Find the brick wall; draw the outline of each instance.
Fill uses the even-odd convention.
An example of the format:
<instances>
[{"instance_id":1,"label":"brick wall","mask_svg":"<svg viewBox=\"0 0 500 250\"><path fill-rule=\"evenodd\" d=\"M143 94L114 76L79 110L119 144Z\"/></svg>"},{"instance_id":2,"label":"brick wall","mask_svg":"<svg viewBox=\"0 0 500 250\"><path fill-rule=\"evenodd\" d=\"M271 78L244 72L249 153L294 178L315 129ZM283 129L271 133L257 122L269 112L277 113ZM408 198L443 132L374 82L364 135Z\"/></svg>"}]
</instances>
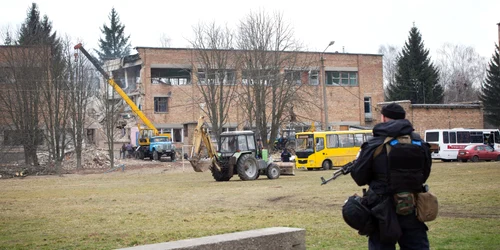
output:
<instances>
[{"instance_id":1,"label":"brick wall","mask_svg":"<svg viewBox=\"0 0 500 250\"><path fill-rule=\"evenodd\" d=\"M416 132L423 136L425 131L429 129L464 128L484 128L483 113L482 105L480 103L462 104L411 104L410 101L397 101L406 111L406 117L413 125ZM379 109L389 103L378 103Z\"/></svg>"},{"instance_id":2,"label":"brick wall","mask_svg":"<svg viewBox=\"0 0 500 250\"><path fill-rule=\"evenodd\" d=\"M184 67L188 69L193 68L193 51L188 49L138 48L142 64L141 74L144 97L143 112L154 124L180 124L196 121L202 113L199 105L203 102L201 93L195 83L183 86L157 85L151 84L150 76L151 68L160 65L169 65L167 67ZM358 71L358 79L359 85L353 87L327 86L327 98L329 123L334 129L338 129L340 125L354 125L369 126L371 123L365 123L364 114L364 96L371 97L374 116L377 120L376 103L383 101L382 60L382 55L367 55L332 53L324 53L324 64L326 71L336 69L340 71L347 68ZM309 125L314 121L318 126L324 119L323 108L322 85L311 85L299 86L303 89L303 101L294 106L294 110L299 120ZM230 108L229 124L236 125L241 129L245 123L244 110L234 99ZM170 92L169 110L167 114L155 114L153 97L166 94ZM308 65L300 65L313 69L320 70L320 53L306 52L301 52L299 56ZM196 82L196 74L192 72L192 82Z\"/></svg>"}]
</instances>

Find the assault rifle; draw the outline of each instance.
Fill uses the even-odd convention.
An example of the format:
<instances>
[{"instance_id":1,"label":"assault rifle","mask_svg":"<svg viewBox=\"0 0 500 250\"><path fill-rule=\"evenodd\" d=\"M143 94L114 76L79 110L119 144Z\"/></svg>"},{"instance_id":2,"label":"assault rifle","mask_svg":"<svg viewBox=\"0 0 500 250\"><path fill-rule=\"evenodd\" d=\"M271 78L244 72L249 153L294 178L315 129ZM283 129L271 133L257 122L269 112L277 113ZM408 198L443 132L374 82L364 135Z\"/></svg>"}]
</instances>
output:
<instances>
[{"instance_id":1,"label":"assault rifle","mask_svg":"<svg viewBox=\"0 0 500 250\"><path fill-rule=\"evenodd\" d=\"M341 175L345 175L350 173L352 169L352 168L355 164L356 160L354 160L350 162L341 167L341 168L333 173L333 176L328 179L324 179L322 176L321 179L322 183L320 184L322 185L326 184L331 181L334 180Z\"/></svg>"}]
</instances>

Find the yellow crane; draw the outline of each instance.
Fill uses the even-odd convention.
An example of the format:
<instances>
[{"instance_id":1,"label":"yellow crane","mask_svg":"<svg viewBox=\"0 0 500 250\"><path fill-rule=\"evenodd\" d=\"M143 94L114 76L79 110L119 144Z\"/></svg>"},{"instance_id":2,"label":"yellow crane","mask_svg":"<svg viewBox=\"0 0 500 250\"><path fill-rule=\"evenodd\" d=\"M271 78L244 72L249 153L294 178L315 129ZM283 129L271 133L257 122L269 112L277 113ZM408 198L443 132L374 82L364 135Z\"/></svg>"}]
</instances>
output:
<instances>
[{"instance_id":1,"label":"yellow crane","mask_svg":"<svg viewBox=\"0 0 500 250\"><path fill-rule=\"evenodd\" d=\"M113 88L120 96L130 107L132 111L144 124L148 128L142 128L139 124L139 135L138 144L145 149L149 150L150 138L156 136L167 136L171 141L171 135L168 133L160 134L157 128L153 124L138 107L128 96L123 90L106 71L102 68L97 60L92 56L88 53L81 43L74 46L74 50L80 50L84 55L104 77L109 85L113 87ZM148 154L146 151L146 155Z\"/></svg>"}]
</instances>

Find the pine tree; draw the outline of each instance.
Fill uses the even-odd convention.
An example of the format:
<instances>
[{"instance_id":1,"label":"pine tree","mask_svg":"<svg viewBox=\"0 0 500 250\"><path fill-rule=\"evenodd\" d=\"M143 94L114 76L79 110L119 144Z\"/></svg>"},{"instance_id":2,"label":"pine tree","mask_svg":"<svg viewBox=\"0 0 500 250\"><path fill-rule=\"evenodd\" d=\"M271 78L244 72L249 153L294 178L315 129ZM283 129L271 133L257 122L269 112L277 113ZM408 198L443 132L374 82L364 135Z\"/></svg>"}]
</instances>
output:
<instances>
[{"instance_id":1,"label":"pine tree","mask_svg":"<svg viewBox=\"0 0 500 250\"><path fill-rule=\"evenodd\" d=\"M26 20L22 25L20 29L19 39L18 40L18 44L22 45L26 45L39 44L40 42L41 25L40 22L40 14L36 3L32 3L31 7L28 11Z\"/></svg>"},{"instance_id":2,"label":"pine tree","mask_svg":"<svg viewBox=\"0 0 500 250\"><path fill-rule=\"evenodd\" d=\"M42 20L40 20L40 13L38 7L36 3L32 3L31 7L28 11L27 17L25 21L22 25L19 32L19 38L17 42L20 45L50 45L52 55L54 60L60 60L61 55L62 51L62 46L57 36L56 32L52 32L52 23L45 14Z\"/></svg>"},{"instance_id":3,"label":"pine tree","mask_svg":"<svg viewBox=\"0 0 500 250\"><path fill-rule=\"evenodd\" d=\"M487 73L487 76L481 87L481 93L480 98L483 103L484 107L485 120L495 126L500 126L500 66L499 68L500 61L499 50L499 46L496 46L496 50L490 61L489 66Z\"/></svg>"},{"instance_id":4,"label":"pine tree","mask_svg":"<svg viewBox=\"0 0 500 250\"><path fill-rule=\"evenodd\" d=\"M6 36L4 40L4 45L12 45L12 41L13 43L11 36L10 37L10 33L8 30L6 33Z\"/></svg>"},{"instance_id":5,"label":"pine tree","mask_svg":"<svg viewBox=\"0 0 500 250\"><path fill-rule=\"evenodd\" d=\"M124 37L124 30L125 26L121 24L118 14L113 7L109 16L110 24L110 28L104 24L100 31L104 34L104 39L100 38L99 41L99 46L100 50L95 50L99 57L101 61L113 59L122 57L130 54L130 49L131 45L128 43L130 36Z\"/></svg>"},{"instance_id":6,"label":"pine tree","mask_svg":"<svg viewBox=\"0 0 500 250\"><path fill-rule=\"evenodd\" d=\"M387 92L388 101L409 100L413 103L441 103L443 98L443 89L439 83L439 72L430 61L429 50L424 48L424 46L421 35L418 29L415 26L411 28L408 40L398 57L397 62L397 67L395 81L392 85L388 86Z\"/></svg>"}]
</instances>

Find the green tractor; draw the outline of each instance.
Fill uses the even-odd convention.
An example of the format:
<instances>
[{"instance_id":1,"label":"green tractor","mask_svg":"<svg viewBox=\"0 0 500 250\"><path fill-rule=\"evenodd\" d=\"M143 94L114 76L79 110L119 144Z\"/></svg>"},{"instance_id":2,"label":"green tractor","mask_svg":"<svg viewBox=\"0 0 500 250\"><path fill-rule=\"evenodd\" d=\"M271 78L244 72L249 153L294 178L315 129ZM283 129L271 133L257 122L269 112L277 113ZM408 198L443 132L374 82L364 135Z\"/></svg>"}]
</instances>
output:
<instances>
[{"instance_id":1,"label":"green tractor","mask_svg":"<svg viewBox=\"0 0 500 250\"><path fill-rule=\"evenodd\" d=\"M221 139L220 148L217 152L210 139L210 137L204 124L199 122L193 137L194 154L190 159L191 164L196 172L202 172L205 170L210 169L215 180L218 181L229 181L236 173L242 181L258 179L261 174L265 174L270 179L277 179L280 175L280 169L278 164L274 163L272 157L268 157L268 152L265 148L260 152L258 152L254 131L237 131L225 132L221 134ZM205 145L210 161L204 163L201 159L201 144Z\"/></svg>"}]
</instances>

